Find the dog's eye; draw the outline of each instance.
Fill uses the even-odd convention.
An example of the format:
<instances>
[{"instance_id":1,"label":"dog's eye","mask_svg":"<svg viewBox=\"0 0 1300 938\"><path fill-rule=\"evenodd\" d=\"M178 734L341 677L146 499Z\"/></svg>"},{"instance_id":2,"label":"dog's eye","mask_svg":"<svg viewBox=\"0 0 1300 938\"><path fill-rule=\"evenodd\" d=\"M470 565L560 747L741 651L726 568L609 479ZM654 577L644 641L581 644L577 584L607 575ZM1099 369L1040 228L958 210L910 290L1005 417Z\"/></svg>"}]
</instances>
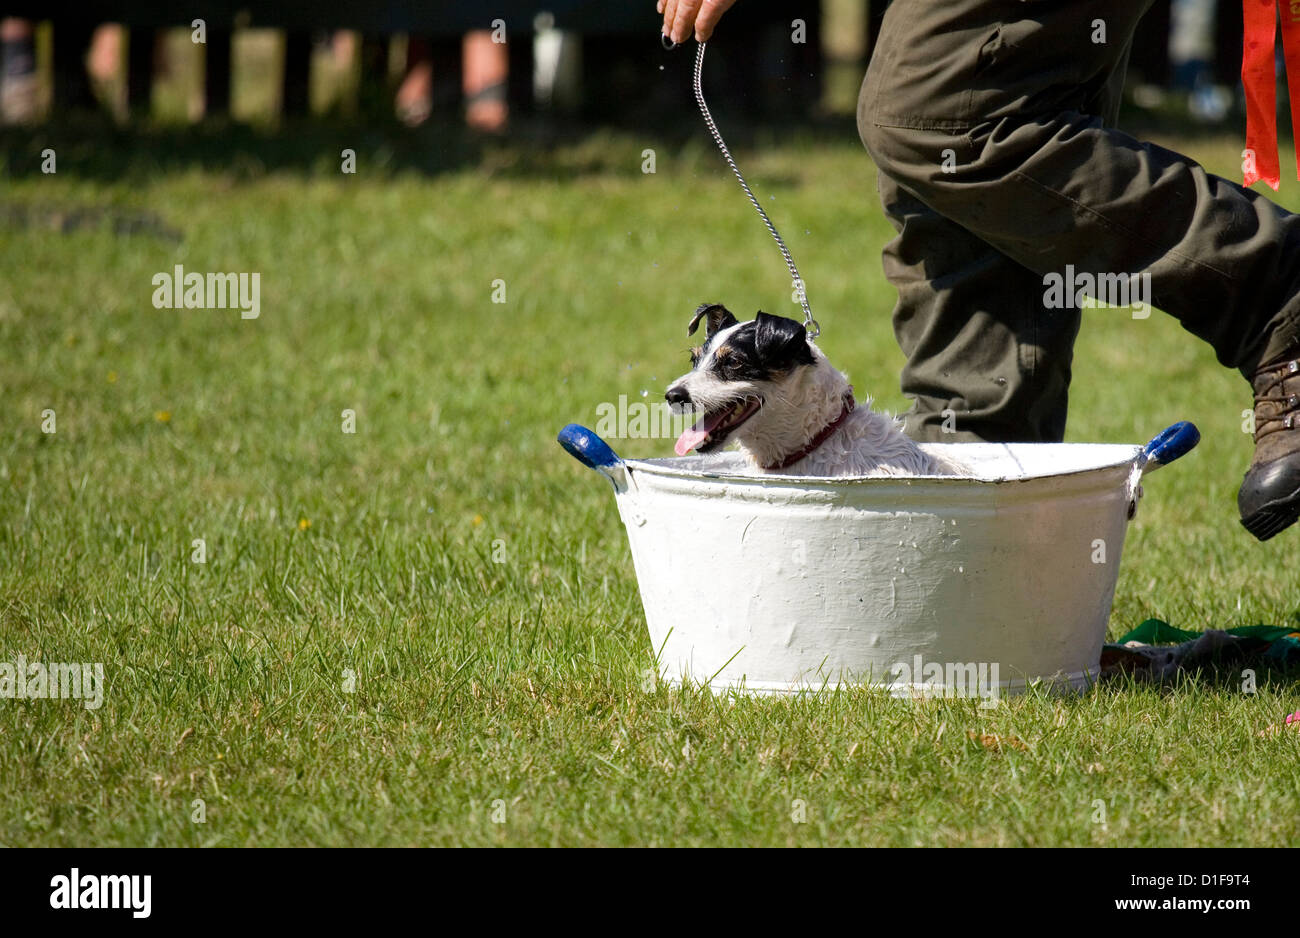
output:
<instances>
[{"instance_id":1,"label":"dog's eye","mask_svg":"<svg viewBox=\"0 0 1300 938\"><path fill-rule=\"evenodd\" d=\"M692 365L697 365L701 356L701 347L693 347L689 352Z\"/></svg>"}]
</instances>

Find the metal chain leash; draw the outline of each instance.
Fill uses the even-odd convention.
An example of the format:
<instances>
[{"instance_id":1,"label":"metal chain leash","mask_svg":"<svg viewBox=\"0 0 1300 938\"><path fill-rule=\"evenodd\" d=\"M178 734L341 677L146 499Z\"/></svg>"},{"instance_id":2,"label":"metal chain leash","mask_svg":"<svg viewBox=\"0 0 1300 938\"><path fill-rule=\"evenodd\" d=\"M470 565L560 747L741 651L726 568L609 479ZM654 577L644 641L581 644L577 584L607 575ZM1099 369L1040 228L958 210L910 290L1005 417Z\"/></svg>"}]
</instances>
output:
<instances>
[{"instance_id":1,"label":"metal chain leash","mask_svg":"<svg viewBox=\"0 0 1300 938\"><path fill-rule=\"evenodd\" d=\"M702 89L702 66L707 43L699 42L694 67L694 94L708 129L724 158L777 244L789 270L805 316L804 324L809 338L815 339L820 333L820 326L813 317L807 299L805 284L800 276L791 254L781 236L747 183L718 129L705 100Z\"/></svg>"}]
</instances>

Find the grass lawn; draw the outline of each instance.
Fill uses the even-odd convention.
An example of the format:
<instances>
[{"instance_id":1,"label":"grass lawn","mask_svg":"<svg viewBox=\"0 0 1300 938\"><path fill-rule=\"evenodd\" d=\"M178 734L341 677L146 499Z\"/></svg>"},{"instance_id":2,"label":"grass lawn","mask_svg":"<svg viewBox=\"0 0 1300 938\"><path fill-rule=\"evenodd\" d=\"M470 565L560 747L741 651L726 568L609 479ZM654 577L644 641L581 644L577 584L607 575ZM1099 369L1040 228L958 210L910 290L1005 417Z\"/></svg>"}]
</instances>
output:
<instances>
[{"instance_id":1,"label":"grass lawn","mask_svg":"<svg viewBox=\"0 0 1300 938\"><path fill-rule=\"evenodd\" d=\"M0 843L7 845L1293 845L1300 841L1300 737L1256 735L1300 706L1294 674L1260 672L1258 694L1242 694L1237 672L1186 680L1175 687L1111 686L1066 699L1030 695L988 712L962 700L915 705L860 691L784 700L715 698L699 691L641 687L652 656L626 542L608 486L561 451L553 436L568 421L594 424L601 401L653 399L687 366L684 325L697 302L718 297L739 313L793 311L781 258L701 131L686 148L634 136L594 135L553 152L495 146L484 160L417 172L409 152L440 147L437 128L399 144L367 132L305 130L239 146L178 131L114 139L55 128L0 137L0 448L0 659L104 663L105 702L0 700ZM1170 319L1094 310L1078 342L1070 441L1141 442L1178 418L1196 421L1205 437L1196 453L1152 479L1128 538L1111 625L1112 638L1152 615L1192 629L1296 621L1295 531L1259 546L1238 526L1234 495L1252 448L1240 425L1250 389ZM829 356L886 409L904 408L879 250L892 233L876 206L874 169L855 140L763 137L738 155L800 263ZM179 263L190 271L259 271L261 317L243 321L237 310L154 309L152 276ZM1214 169L1236 179L1238 140L1183 142ZM615 442L624 456L668 455L669 440ZM340 148L356 148L358 173L338 173ZM58 152L57 175L35 171L45 146ZM643 148L656 147L657 173L641 173ZM1017 738L990 749L969 734Z\"/></svg>"}]
</instances>

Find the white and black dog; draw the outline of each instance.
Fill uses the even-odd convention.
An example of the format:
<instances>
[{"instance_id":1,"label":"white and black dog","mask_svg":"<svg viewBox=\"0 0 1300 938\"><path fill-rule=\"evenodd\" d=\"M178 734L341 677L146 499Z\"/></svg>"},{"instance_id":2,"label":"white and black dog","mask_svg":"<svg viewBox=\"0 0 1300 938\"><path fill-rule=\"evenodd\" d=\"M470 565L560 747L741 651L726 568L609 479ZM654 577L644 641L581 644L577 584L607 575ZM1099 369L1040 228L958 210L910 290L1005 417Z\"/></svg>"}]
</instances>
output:
<instances>
[{"instance_id":1,"label":"white and black dog","mask_svg":"<svg viewBox=\"0 0 1300 938\"><path fill-rule=\"evenodd\" d=\"M741 323L721 304L701 304L687 328L693 336L701 319L706 319L706 342L691 351L693 369L670 384L665 396L675 412L702 411L704 415L676 441L676 454L711 452L733 437L753 468L770 473L815 476L905 476L953 474L958 468L926 453L902 433L900 420L871 410L869 401L856 403L849 382L808 338L802 322L758 312L754 320Z\"/></svg>"}]
</instances>

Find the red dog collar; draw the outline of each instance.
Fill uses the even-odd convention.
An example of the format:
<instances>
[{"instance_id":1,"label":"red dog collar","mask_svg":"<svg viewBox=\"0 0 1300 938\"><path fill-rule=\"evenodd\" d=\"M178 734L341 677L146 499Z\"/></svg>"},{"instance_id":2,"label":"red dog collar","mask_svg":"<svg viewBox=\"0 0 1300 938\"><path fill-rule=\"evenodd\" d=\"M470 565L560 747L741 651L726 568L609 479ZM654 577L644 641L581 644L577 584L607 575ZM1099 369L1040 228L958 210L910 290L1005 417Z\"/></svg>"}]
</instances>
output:
<instances>
[{"instance_id":1,"label":"red dog collar","mask_svg":"<svg viewBox=\"0 0 1300 938\"><path fill-rule=\"evenodd\" d=\"M841 425L855 408L855 400L851 388L845 395L842 409L838 416L826 426L803 448L787 456L782 461L762 467L767 471L773 471L785 469L811 454L831 436Z\"/></svg>"}]
</instances>

